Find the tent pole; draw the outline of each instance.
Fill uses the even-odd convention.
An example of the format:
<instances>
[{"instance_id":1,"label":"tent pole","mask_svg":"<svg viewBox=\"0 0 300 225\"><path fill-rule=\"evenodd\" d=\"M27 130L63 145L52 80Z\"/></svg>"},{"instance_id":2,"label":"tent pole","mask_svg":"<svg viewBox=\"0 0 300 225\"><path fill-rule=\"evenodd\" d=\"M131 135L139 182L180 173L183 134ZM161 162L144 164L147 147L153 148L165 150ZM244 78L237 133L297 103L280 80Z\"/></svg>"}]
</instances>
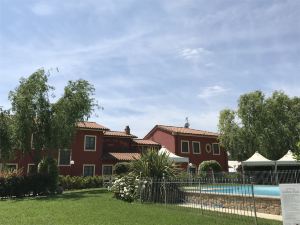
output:
<instances>
[{"instance_id":1,"label":"tent pole","mask_svg":"<svg viewBox=\"0 0 300 225\"><path fill-rule=\"evenodd\" d=\"M278 185L278 177L277 166L277 162L275 162L275 175L276 181L275 179L276 185Z\"/></svg>"}]
</instances>

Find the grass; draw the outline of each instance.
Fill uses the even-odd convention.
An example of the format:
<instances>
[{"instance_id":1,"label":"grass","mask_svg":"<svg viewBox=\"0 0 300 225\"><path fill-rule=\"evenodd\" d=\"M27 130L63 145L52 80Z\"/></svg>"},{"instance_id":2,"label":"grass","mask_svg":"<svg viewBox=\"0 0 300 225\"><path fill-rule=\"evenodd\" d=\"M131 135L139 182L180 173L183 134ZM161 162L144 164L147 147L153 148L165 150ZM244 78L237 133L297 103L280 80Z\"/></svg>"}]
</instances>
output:
<instances>
[{"instance_id":1,"label":"grass","mask_svg":"<svg viewBox=\"0 0 300 225\"><path fill-rule=\"evenodd\" d=\"M115 225L137 225L141 224L146 225L169 225L196 224L207 225L220 224L227 225L236 224L241 224L241 218L233 218L219 214L203 215L197 210L180 208L180 207L165 207L161 205L144 204L134 203L128 203L112 198L112 194L102 189L90 189L65 193L61 196L34 198L17 199L7 200L0 200L0 224L5 224L14 225L18 224L27 225L38 224L48 225L52 224L59 225L96 224ZM266 220L259 220L259 225L278 225L282 223L276 221Z\"/></svg>"}]
</instances>

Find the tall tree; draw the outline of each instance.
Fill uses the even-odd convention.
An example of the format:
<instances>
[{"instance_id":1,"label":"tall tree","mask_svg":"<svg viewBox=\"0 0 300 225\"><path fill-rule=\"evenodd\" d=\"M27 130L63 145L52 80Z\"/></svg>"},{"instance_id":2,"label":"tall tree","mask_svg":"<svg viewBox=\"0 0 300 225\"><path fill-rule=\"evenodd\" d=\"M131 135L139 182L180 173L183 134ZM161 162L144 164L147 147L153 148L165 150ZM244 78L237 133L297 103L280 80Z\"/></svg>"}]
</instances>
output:
<instances>
[{"instance_id":1,"label":"tall tree","mask_svg":"<svg viewBox=\"0 0 300 225\"><path fill-rule=\"evenodd\" d=\"M94 87L85 80L69 81L68 85L65 87L64 94L57 102L51 103L49 97L54 88L48 84L48 76L42 68L34 73L26 79L22 77L19 85L15 90L10 92L9 99L11 99L14 124L14 128L17 147L23 153L34 153L33 156L36 163L41 159L41 153L43 149L50 154L50 150L62 148L69 148L77 123L90 115L96 105L93 97L94 91Z\"/></svg>"},{"instance_id":2,"label":"tall tree","mask_svg":"<svg viewBox=\"0 0 300 225\"><path fill-rule=\"evenodd\" d=\"M244 160L252 155L256 151L257 151L269 158L275 160L281 157L290 149L296 152L296 145L300 138L299 131L300 133L300 98L296 97L290 98L282 92L275 91L270 98L265 98L264 94L260 91L256 91L240 96L238 107L237 111L229 110L224 110L220 112L219 124L220 138L221 143L230 153L233 159Z\"/></svg>"},{"instance_id":3,"label":"tall tree","mask_svg":"<svg viewBox=\"0 0 300 225\"><path fill-rule=\"evenodd\" d=\"M13 147L12 136L12 118L8 110L2 110L0 107L0 159L4 161L8 160L12 154Z\"/></svg>"}]
</instances>

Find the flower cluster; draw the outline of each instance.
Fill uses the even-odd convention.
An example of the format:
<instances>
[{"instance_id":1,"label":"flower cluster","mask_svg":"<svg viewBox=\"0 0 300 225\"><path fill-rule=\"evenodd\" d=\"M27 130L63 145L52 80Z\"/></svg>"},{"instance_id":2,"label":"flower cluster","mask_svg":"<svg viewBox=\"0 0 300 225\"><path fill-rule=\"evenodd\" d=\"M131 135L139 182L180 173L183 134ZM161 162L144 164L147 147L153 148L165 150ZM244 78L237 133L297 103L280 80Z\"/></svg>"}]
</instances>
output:
<instances>
[{"instance_id":1,"label":"flower cluster","mask_svg":"<svg viewBox=\"0 0 300 225\"><path fill-rule=\"evenodd\" d=\"M111 189L114 194L116 198L126 201L130 202L134 201L134 200L137 196L138 191L140 186L140 182L138 178L132 174L129 174L127 175L115 180L111 188Z\"/></svg>"}]
</instances>

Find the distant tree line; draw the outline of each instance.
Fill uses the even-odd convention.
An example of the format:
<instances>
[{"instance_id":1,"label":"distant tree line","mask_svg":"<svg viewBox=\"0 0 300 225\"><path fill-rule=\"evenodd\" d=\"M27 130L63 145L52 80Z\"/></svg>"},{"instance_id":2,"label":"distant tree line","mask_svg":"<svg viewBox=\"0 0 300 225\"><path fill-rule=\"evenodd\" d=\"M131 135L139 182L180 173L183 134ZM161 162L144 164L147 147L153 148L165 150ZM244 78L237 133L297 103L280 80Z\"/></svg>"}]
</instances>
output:
<instances>
[{"instance_id":1,"label":"distant tree line","mask_svg":"<svg viewBox=\"0 0 300 225\"><path fill-rule=\"evenodd\" d=\"M257 151L269 159L276 160L286 154L287 150L292 150L299 159L300 153L300 97L290 97L283 92L279 91L275 91L270 97L266 97L265 94L260 91L255 91L240 96L237 110L225 109L220 112L218 129L219 128L220 135L219 139L221 144L229 153L231 158L237 160L245 160Z\"/></svg>"}]
</instances>

